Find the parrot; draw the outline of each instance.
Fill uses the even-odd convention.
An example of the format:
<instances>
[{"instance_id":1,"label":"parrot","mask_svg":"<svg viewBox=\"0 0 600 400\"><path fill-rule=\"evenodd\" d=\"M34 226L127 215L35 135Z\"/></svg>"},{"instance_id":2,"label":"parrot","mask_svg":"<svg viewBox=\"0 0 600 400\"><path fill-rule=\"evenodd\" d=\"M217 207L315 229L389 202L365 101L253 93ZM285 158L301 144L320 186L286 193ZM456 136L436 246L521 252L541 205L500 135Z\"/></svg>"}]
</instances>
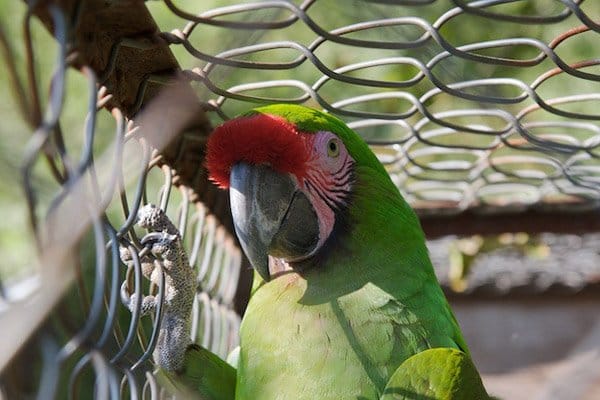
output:
<instances>
[{"instance_id":1,"label":"parrot","mask_svg":"<svg viewBox=\"0 0 600 400\"><path fill-rule=\"evenodd\" d=\"M331 114L301 105L275 104L256 108L218 126L208 139L205 162L211 180L221 189L228 189L234 228L240 244L255 273L249 302L241 323L239 353L231 365L196 344L188 348L182 368L168 375L172 385L185 387L189 395L204 399L233 400L332 399L381 400L404 399L438 400L445 399L491 399L473 362L457 321L435 276L418 218L367 143L343 122Z\"/></svg>"}]
</instances>

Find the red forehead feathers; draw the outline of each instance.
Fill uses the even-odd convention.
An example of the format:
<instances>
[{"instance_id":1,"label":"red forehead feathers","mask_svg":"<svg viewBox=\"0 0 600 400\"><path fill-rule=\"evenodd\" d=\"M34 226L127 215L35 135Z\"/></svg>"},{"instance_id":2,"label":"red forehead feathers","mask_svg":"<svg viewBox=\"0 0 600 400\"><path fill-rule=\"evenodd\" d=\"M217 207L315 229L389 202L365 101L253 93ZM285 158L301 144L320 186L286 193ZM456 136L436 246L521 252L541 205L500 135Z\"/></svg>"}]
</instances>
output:
<instances>
[{"instance_id":1,"label":"red forehead feathers","mask_svg":"<svg viewBox=\"0 0 600 400\"><path fill-rule=\"evenodd\" d=\"M221 188L228 188L230 172L233 165L241 161L253 164L268 164L276 171L284 173L293 173L299 176L303 174L307 157L307 145L303 134L299 133L294 125L277 116L262 114L257 114L251 116L237 118L226 122L214 130L207 143L206 165L208 170L210 179Z\"/></svg>"}]
</instances>

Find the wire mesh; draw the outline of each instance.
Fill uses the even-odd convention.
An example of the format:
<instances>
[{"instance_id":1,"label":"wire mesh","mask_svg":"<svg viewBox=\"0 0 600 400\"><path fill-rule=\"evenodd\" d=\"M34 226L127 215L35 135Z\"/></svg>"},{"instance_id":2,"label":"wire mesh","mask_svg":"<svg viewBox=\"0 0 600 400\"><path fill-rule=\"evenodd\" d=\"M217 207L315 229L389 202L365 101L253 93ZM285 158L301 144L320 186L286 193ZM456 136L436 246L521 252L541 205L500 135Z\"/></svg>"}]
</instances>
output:
<instances>
[{"instance_id":1,"label":"wire mesh","mask_svg":"<svg viewBox=\"0 0 600 400\"><path fill-rule=\"evenodd\" d=\"M422 213L445 214L467 210L489 211L536 209L598 209L600 179L599 72L597 5L594 1L526 1L486 0L473 2L433 0L338 2L324 0L255 2L204 10L166 0L146 4L154 11L162 7L186 26L156 35L176 52L186 69L180 75L195 87L203 106L215 122L229 118L253 105L277 102L306 103L342 117L370 143L407 199ZM166 212L179 231L199 287L193 305L190 338L223 357L236 345L239 318L232 307L241 264L241 254L212 204L210 210L185 180L186 169L174 169L164 148L171 137L161 132L159 141L149 131L164 115L142 123L131 117L146 106L150 93L170 82L171 75L140 70L137 80L110 81L128 49L155 49L156 43L134 35L111 38L111 51L98 68L79 64L72 48L85 53L85 45L73 42L73 31L89 21L78 20L89 1L75 8L59 7L70 2L47 2L42 4L58 46L53 75L45 82L36 73L30 24L37 7L32 1L24 18L25 84L8 37L0 28L0 42L15 102L33 130L22 161L22 179L40 266L30 279L0 286L0 313L10 341L2 341L2 378L0 392L8 398L75 398L166 397L156 380L151 359L158 338L167 282L162 259L155 259L159 279L150 283L144 273L143 258L152 256L142 242L142 232L135 224L139 208L152 202ZM88 85L87 116L80 146L73 148L64 143L78 132L63 132L60 119L66 97L65 80L69 65L81 69ZM113 142L98 146L97 112L104 107L112 109ZM52 176L59 188L47 200L38 181L41 167ZM141 317L141 299L145 294L155 294L159 305L151 317ZM126 268L119 259L119 246L133 250L132 263ZM134 295L138 304L130 314L119 298ZM134 88L127 96L114 88L119 84ZM122 12L132 14L130 2L121 2ZM79 254L83 248L94 248L93 255ZM16 348L23 348L5 369ZM474 33L469 27L486 25ZM198 169L197 159L187 168ZM172 18L160 25L165 31Z\"/></svg>"},{"instance_id":2,"label":"wire mesh","mask_svg":"<svg viewBox=\"0 0 600 400\"><path fill-rule=\"evenodd\" d=\"M273 1L241 4L207 11L165 0L170 11L189 22L185 27L160 35L171 44L181 47L204 65L184 72L204 92L214 94L208 103L224 120L252 104L279 102L301 103L316 106L343 118L370 143L407 199L421 212L454 213L470 209L490 211L557 208L565 204L569 209L598 207L598 187L600 183L598 105L600 99L597 3L571 0L530 2L498 0L476 1L367 1L341 2L308 0L303 2ZM212 53L203 39L211 34L223 39ZM249 35L252 43L231 45L225 37Z\"/></svg>"},{"instance_id":3,"label":"wire mesh","mask_svg":"<svg viewBox=\"0 0 600 400\"><path fill-rule=\"evenodd\" d=\"M32 236L36 242L38 268L26 279L4 281L0 287L0 317L3 325L0 398L167 398L155 377L156 369L151 357L161 344L161 325L173 312L173 293L182 290L181 284L191 287L193 313L189 323L189 338L224 358L237 344L237 333L240 319L233 306L241 264L241 253L232 236L190 188L182 184L174 169L167 165L160 151L179 131L181 114L150 116L138 113L135 119L127 118L121 109L111 106L111 128L98 128L99 111L117 96L102 85L114 66L109 64L102 78L89 66L80 66L87 85L87 107L82 141L78 132L64 130L61 123L64 112L65 97L70 95L66 84L68 69L76 60L69 37L78 22L57 5L49 4L47 9L58 48L52 75L47 82L37 76L35 47L32 38L33 4L24 18L25 68L28 74L24 83L19 74L19 59L9 38L0 24L0 37L14 98L33 133L26 146L21 171ZM176 236L186 250L182 265L168 266L170 259L156 256L147 243L153 233L145 235L139 225L140 211L155 203L170 219L175 226L154 229L160 234L166 232ZM160 76L146 76L133 107L138 110L144 103L144 91L150 81L158 81ZM50 195L45 195L44 180L53 181L58 189ZM152 121L160 126L160 137L152 139ZM147 298L156 302L152 312L145 311ZM46 100L41 93L44 84L49 88ZM112 140L102 137L112 129Z\"/></svg>"}]
</instances>

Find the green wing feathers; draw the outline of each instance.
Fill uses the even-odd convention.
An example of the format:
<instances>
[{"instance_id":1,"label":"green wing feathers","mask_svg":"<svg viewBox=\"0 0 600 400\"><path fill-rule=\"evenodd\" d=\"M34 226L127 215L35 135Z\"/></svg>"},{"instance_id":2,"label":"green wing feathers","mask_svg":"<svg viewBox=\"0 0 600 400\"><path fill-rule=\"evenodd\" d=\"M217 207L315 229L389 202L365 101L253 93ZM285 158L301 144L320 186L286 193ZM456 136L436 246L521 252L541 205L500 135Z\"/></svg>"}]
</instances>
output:
<instances>
[{"instance_id":1,"label":"green wing feathers","mask_svg":"<svg viewBox=\"0 0 600 400\"><path fill-rule=\"evenodd\" d=\"M469 356L459 350L447 348L434 348L419 353L411 357L400 365L389 381L380 400L486 400L491 399L484 387L478 372Z\"/></svg>"},{"instance_id":2,"label":"green wing feathers","mask_svg":"<svg viewBox=\"0 0 600 400\"><path fill-rule=\"evenodd\" d=\"M235 400L236 371L233 367L216 355L209 351L195 344L189 347L186 353L184 367L180 370L173 373L161 370L157 377L162 385L172 394L176 394L178 399L221 400Z\"/></svg>"}]
</instances>

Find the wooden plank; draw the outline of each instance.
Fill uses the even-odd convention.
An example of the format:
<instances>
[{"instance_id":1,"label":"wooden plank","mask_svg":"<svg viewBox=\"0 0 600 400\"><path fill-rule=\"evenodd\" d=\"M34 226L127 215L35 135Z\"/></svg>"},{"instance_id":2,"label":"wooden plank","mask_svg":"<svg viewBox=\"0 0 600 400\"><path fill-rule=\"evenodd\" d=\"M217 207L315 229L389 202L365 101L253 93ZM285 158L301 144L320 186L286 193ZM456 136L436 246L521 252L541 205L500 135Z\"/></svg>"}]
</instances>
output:
<instances>
[{"instance_id":1,"label":"wooden plank","mask_svg":"<svg viewBox=\"0 0 600 400\"><path fill-rule=\"evenodd\" d=\"M421 224L426 235L430 239L451 235L467 236L476 234L487 235L522 232L533 233L540 233L579 234L600 231L600 209L589 210L576 212L558 211L539 211L531 210L514 213L479 214L471 210L455 215L431 215L421 216Z\"/></svg>"}]
</instances>

